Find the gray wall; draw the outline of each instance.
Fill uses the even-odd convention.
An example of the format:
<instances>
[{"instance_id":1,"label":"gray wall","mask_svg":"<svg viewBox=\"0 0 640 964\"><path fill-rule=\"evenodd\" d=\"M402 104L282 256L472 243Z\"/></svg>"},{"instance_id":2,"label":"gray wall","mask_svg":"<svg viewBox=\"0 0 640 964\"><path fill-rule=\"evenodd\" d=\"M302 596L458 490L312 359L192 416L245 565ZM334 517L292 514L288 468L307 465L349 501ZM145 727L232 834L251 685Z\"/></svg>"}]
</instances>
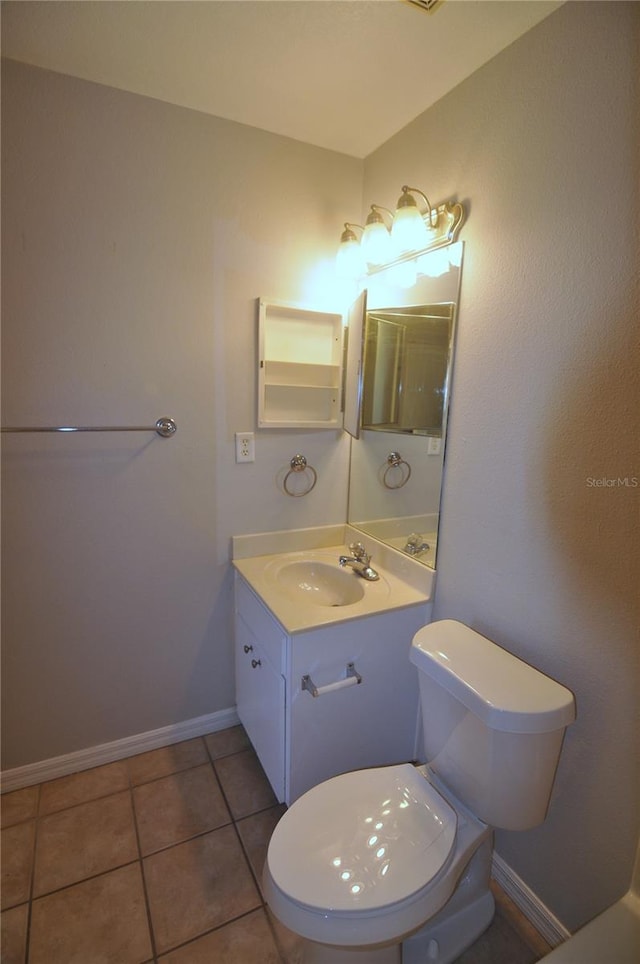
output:
<instances>
[{"instance_id":1,"label":"gray wall","mask_svg":"<svg viewBox=\"0 0 640 964\"><path fill-rule=\"evenodd\" d=\"M435 618L458 617L568 686L576 694L578 721L568 732L549 816L543 827L526 833L498 833L496 850L571 930L622 895L629 885L638 832L639 549L640 495L638 344L638 30L640 9L637 4L570 2L520 39L366 160L364 201L390 205L404 182L424 188L432 201L456 195L468 205L460 314L439 543ZM638 478L638 487L591 485L588 479Z\"/></svg>"},{"instance_id":2,"label":"gray wall","mask_svg":"<svg viewBox=\"0 0 640 964\"><path fill-rule=\"evenodd\" d=\"M260 296L320 304L345 215L361 204L362 161L135 95L9 62L3 77L3 425L145 425L166 414L176 418L178 434L168 441L153 435L3 435L4 687L3 768L23 765L234 707L229 551L231 534L345 521L349 445L341 432L260 432L254 465L235 465L233 433L256 428L256 299ZM318 484L308 499L290 499L275 485L278 472L300 450L318 471Z\"/></svg>"}]
</instances>

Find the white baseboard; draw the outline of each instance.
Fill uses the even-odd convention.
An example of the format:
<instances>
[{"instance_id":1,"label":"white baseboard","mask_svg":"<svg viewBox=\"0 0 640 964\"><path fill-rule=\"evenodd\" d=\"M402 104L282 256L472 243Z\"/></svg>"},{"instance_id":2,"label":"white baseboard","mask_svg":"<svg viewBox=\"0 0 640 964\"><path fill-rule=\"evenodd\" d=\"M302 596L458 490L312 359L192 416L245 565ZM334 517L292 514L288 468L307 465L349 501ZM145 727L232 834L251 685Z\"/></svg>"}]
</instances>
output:
<instances>
[{"instance_id":1,"label":"white baseboard","mask_svg":"<svg viewBox=\"0 0 640 964\"><path fill-rule=\"evenodd\" d=\"M240 722L234 707L136 735L1 772L2 793L40 783L172 744L231 727Z\"/></svg>"},{"instance_id":2,"label":"white baseboard","mask_svg":"<svg viewBox=\"0 0 640 964\"><path fill-rule=\"evenodd\" d=\"M492 860L492 876L508 896L529 921L549 944L554 947L567 940L572 935L515 872L511 869L501 857L494 852Z\"/></svg>"}]
</instances>

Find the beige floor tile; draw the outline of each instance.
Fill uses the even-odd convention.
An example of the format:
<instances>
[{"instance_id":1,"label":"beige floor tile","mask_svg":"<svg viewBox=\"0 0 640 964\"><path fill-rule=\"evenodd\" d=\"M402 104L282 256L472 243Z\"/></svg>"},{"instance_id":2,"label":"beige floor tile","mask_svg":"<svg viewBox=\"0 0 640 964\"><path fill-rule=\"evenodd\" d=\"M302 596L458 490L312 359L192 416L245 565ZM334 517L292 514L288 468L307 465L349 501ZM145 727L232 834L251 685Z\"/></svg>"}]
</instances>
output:
<instances>
[{"instance_id":1,"label":"beige floor tile","mask_svg":"<svg viewBox=\"0 0 640 964\"><path fill-rule=\"evenodd\" d=\"M134 788L133 797L142 854L146 855L232 822L211 765L207 763L203 766L193 768Z\"/></svg>"},{"instance_id":2,"label":"beige floor tile","mask_svg":"<svg viewBox=\"0 0 640 964\"><path fill-rule=\"evenodd\" d=\"M2 856L1 879L1 905L3 909L22 903L28 900L30 896L31 878L34 859L34 846L36 826L36 821L31 821L6 828L1 831Z\"/></svg>"},{"instance_id":3,"label":"beige floor tile","mask_svg":"<svg viewBox=\"0 0 640 964\"><path fill-rule=\"evenodd\" d=\"M238 819L276 805L277 800L266 777L254 750L247 750L215 761L214 765L233 816Z\"/></svg>"},{"instance_id":4,"label":"beige floor tile","mask_svg":"<svg viewBox=\"0 0 640 964\"><path fill-rule=\"evenodd\" d=\"M36 817L38 808L39 786L32 786L3 794L1 798L1 827L7 827Z\"/></svg>"},{"instance_id":5,"label":"beige floor tile","mask_svg":"<svg viewBox=\"0 0 640 964\"><path fill-rule=\"evenodd\" d=\"M41 816L118 792L128 788L129 784L126 766L123 760L49 781L41 785L40 804L39 812Z\"/></svg>"},{"instance_id":6,"label":"beige floor tile","mask_svg":"<svg viewBox=\"0 0 640 964\"><path fill-rule=\"evenodd\" d=\"M39 823L34 876L34 895L39 896L90 876L107 871L136 859L138 854L130 792L126 791L83 804L42 818Z\"/></svg>"},{"instance_id":7,"label":"beige floor tile","mask_svg":"<svg viewBox=\"0 0 640 964\"><path fill-rule=\"evenodd\" d=\"M264 911L259 910L228 924L177 950L159 958L159 964L212 964L216 962L223 964L282 964L282 960L275 943Z\"/></svg>"},{"instance_id":8,"label":"beige floor tile","mask_svg":"<svg viewBox=\"0 0 640 964\"><path fill-rule=\"evenodd\" d=\"M1 958L2 964L25 964L28 916L28 904L23 904L9 910L3 911L1 917Z\"/></svg>"},{"instance_id":9,"label":"beige floor tile","mask_svg":"<svg viewBox=\"0 0 640 964\"><path fill-rule=\"evenodd\" d=\"M208 754L202 737L190 740L164 747L128 758L126 762L132 785L137 785L209 762Z\"/></svg>"},{"instance_id":10,"label":"beige floor tile","mask_svg":"<svg viewBox=\"0 0 640 964\"><path fill-rule=\"evenodd\" d=\"M262 872L267 852L269 841L277 823L287 808L283 804L242 819L237 824L237 829L257 880L261 888Z\"/></svg>"},{"instance_id":11,"label":"beige floor tile","mask_svg":"<svg viewBox=\"0 0 640 964\"><path fill-rule=\"evenodd\" d=\"M30 933L29 964L141 964L153 957L151 947L140 868L136 863L86 881L34 901Z\"/></svg>"},{"instance_id":12,"label":"beige floor tile","mask_svg":"<svg viewBox=\"0 0 640 964\"><path fill-rule=\"evenodd\" d=\"M207 747L212 759L216 759L250 748L250 742L246 733L243 727L239 725L204 736Z\"/></svg>"},{"instance_id":13,"label":"beige floor tile","mask_svg":"<svg viewBox=\"0 0 640 964\"><path fill-rule=\"evenodd\" d=\"M260 899L234 829L230 825L146 858L143 862L152 921L158 952L165 952L259 906Z\"/></svg>"}]
</instances>

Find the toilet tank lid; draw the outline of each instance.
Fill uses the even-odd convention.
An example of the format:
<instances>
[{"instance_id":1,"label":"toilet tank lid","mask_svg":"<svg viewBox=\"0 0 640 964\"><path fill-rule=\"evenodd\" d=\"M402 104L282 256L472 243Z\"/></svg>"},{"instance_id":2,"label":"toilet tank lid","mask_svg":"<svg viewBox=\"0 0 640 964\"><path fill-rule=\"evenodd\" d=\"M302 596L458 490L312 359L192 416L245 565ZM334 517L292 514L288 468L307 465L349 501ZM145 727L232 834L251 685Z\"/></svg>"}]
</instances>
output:
<instances>
[{"instance_id":1,"label":"toilet tank lid","mask_svg":"<svg viewBox=\"0 0 640 964\"><path fill-rule=\"evenodd\" d=\"M453 695L489 727L496 730L521 733L543 733L563 728L575 720L575 701L571 691L460 622L446 619L423 626L414 636L410 657L413 664Z\"/></svg>"}]
</instances>

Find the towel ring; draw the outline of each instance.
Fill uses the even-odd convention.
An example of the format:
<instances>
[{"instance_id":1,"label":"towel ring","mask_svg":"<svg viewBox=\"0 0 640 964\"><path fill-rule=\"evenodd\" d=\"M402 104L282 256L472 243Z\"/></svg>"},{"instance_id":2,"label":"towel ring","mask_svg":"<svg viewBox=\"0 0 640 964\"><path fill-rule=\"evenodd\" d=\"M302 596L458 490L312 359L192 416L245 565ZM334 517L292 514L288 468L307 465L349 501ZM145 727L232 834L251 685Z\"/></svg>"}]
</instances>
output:
<instances>
[{"instance_id":1,"label":"towel ring","mask_svg":"<svg viewBox=\"0 0 640 964\"><path fill-rule=\"evenodd\" d=\"M398 489L404 486L408 481L411 475L411 466L402 458L398 452L392 451L387 458L387 467L384 471L382 478L384 486L388 489ZM396 468L400 470L401 474L401 480L396 484L391 484L388 480L388 474L391 470ZM406 467L406 471L402 469L402 465Z\"/></svg>"},{"instance_id":2,"label":"towel ring","mask_svg":"<svg viewBox=\"0 0 640 964\"><path fill-rule=\"evenodd\" d=\"M317 474L314 468L308 464L306 459L303 455L297 454L290 461L290 468L284 478L283 485L286 494L293 497L302 497L309 493L315 486L317 479ZM307 471L311 473L310 484L302 491L297 492L293 491L288 487L287 483L291 475Z\"/></svg>"}]
</instances>

